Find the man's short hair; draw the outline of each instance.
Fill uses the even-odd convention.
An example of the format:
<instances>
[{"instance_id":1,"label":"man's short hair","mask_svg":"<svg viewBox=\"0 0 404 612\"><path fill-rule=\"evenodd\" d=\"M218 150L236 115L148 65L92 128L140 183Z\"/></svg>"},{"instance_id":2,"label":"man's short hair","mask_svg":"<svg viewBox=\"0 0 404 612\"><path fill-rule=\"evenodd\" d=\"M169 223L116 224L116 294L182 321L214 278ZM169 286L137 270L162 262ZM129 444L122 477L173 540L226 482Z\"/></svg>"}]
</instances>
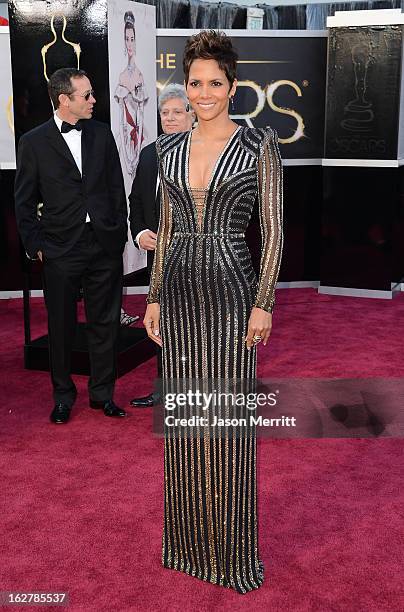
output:
<instances>
[{"instance_id":1,"label":"man's short hair","mask_svg":"<svg viewBox=\"0 0 404 612\"><path fill-rule=\"evenodd\" d=\"M54 72L51 76L48 82L48 92L55 110L60 106L59 98L60 94L64 94L68 95L73 93L74 88L71 82L71 78L79 78L86 77L87 73L83 70L72 68L61 68Z\"/></svg>"}]
</instances>

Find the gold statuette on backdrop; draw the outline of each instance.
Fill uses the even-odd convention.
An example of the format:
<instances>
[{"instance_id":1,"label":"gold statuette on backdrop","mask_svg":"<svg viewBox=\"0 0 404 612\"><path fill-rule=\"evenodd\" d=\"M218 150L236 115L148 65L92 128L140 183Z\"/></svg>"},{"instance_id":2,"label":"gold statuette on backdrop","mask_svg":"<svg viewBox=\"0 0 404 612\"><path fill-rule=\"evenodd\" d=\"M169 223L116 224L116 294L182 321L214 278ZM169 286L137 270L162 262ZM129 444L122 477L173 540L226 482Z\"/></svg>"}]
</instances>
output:
<instances>
[{"instance_id":1,"label":"gold statuette on backdrop","mask_svg":"<svg viewBox=\"0 0 404 612\"><path fill-rule=\"evenodd\" d=\"M7 102L6 109L7 122L12 133L14 134L14 129L13 108L13 96L10 95Z\"/></svg>"},{"instance_id":2,"label":"gold statuette on backdrop","mask_svg":"<svg viewBox=\"0 0 404 612\"><path fill-rule=\"evenodd\" d=\"M54 21L56 17L62 17L62 30L61 37L64 43L72 47L76 56L77 60L77 67L79 70L80 64L80 60L81 50L80 43L77 43L67 40L65 36L65 33L67 25L67 19L63 13L56 13L52 15L50 23L50 28L53 35L53 40L49 43L43 46L41 50L42 59L43 65L44 76L47 83L49 80L47 72L47 68L46 55L48 51L56 42L58 38L54 25Z\"/></svg>"}]
</instances>

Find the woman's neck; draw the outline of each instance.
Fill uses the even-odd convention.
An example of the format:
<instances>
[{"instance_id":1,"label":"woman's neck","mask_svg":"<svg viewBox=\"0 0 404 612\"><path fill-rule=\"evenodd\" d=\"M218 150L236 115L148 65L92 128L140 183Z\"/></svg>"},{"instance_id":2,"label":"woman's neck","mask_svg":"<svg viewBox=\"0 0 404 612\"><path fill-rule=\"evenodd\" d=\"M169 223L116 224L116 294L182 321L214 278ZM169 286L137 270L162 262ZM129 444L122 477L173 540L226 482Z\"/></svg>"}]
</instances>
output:
<instances>
[{"instance_id":1,"label":"woman's neck","mask_svg":"<svg viewBox=\"0 0 404 612\"><path fill-rule=\"evenodd\" d=\"M214 140L221 137L225 138L230 136L237 126L229 117L227 113L209 121L198 120L198 126L196 129L201 139L205 141Z\"/></svg>"}]
</instances>

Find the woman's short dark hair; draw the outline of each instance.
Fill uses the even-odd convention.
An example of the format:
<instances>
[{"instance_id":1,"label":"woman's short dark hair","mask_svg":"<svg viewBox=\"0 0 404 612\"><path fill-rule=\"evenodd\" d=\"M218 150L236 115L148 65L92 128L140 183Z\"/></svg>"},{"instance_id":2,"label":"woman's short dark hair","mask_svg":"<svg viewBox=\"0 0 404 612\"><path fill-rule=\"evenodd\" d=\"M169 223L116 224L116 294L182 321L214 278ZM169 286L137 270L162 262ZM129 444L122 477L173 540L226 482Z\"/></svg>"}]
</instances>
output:
<instances>
[{"instance_id":1,"label":"woman's short dark hair","mask_svg":"<svg viewBox=\"0 0 404 612\"><path fill-rule=\"evenodd\" d=\"M48 82L48 92L55 110L60 106L59 98L60 94L64 94L69 95L73 93L74 89L71 80L73 78L78 78L87 77L87 73L85 71L74 68L61 68L54 72L51 76Z\"/></svg>"},{"instance_id":2,"label":"woman's short dark hair","mask_svg":"<svg viewBox=\"0 0 404 612\"><path fill-rule=\"evenodd\" d=\"M201 59L211 59L216 60L221 70L225 72L227 78L231 86L236 78L237 61L238 56L233 46L230 38L223 32L212 30L204 30L199 33L190 37L187 41L185 48L183 60L183 67L185 78L185 83L188 83L190 68L194 60Z\"/></svg>"}]
</instances>

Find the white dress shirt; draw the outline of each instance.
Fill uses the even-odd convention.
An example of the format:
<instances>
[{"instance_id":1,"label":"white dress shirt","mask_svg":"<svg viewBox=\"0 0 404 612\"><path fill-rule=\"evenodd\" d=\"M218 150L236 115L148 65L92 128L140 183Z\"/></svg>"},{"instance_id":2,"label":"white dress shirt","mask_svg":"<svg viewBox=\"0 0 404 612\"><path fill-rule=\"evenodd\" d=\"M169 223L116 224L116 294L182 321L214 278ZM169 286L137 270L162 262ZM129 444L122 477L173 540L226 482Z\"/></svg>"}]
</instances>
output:
<instances>
[{"instance_id":1,"label":"white dress shirt","mask_svg":"<svg viewBox=\"0 0 404 612\"><path fill-rule=\"evenodd\" d=\"M74 129L66 133L62 133L62 137L63 137L70 151L79 170L82 176L82 154L81 145L82 131ZM54 119L57 126L61 133L61 129L63 121L59 117L56 110L54 114ZM87 213L85 222L87 223L90 222L90 218L88 212Z\"/></svg>"}]
</instances>

